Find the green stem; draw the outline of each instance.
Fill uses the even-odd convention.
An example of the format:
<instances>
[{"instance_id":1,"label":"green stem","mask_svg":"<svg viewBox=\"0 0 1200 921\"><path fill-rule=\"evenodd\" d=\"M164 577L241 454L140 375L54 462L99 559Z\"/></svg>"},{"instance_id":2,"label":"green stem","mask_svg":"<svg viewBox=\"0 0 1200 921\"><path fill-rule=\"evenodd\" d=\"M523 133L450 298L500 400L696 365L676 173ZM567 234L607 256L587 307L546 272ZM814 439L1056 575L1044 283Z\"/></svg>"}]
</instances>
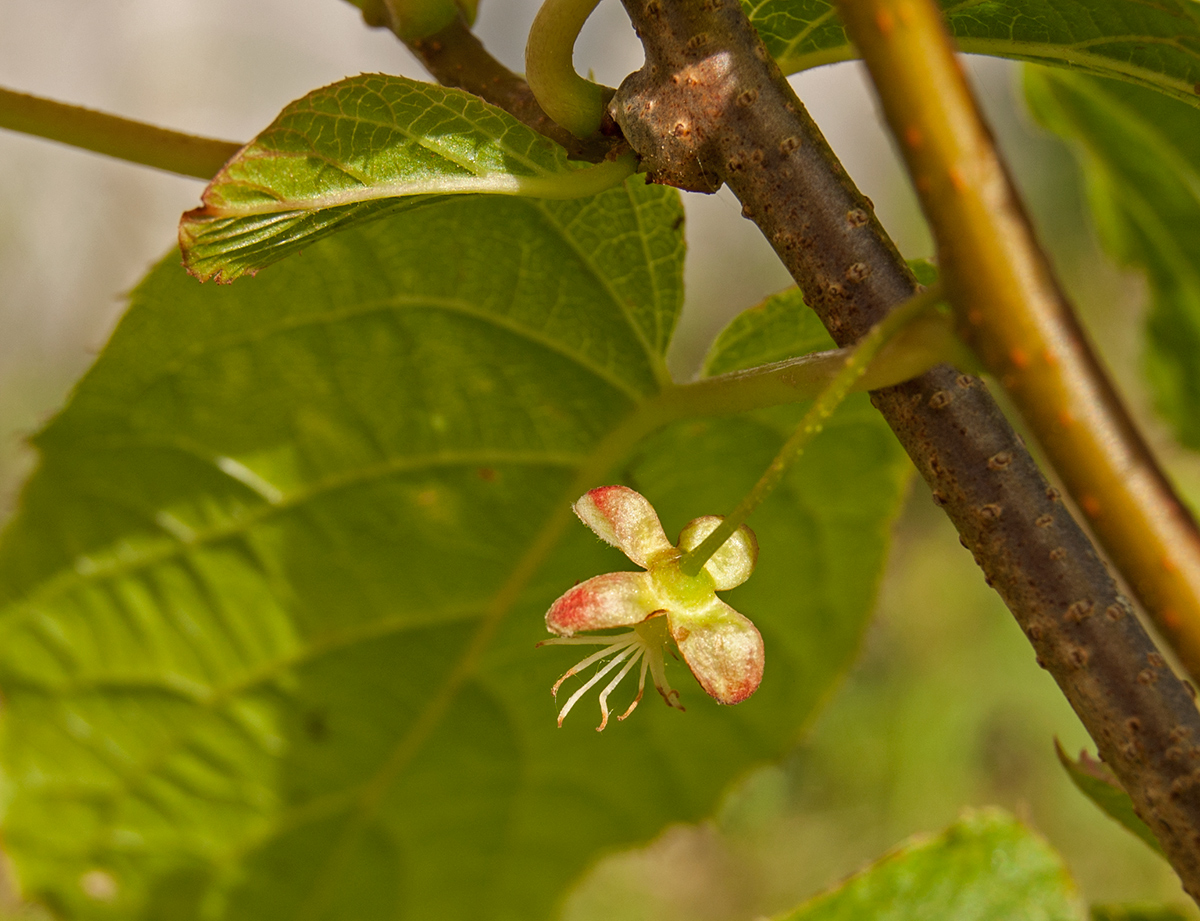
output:
<instances>
[{"instance_id":1,"label":"green stem","mask_svg":"<svg viewBox=\"0 0 1200 921\"><path fill-rule=\"evenodd\" d=\"M821 351L745 370L702 379L663 390L654 402L670 408L672 418L733 414L813 399L819 396L843 370L856 347ZM949 363L963 370L971 370L977 362L954 333L952 317L948 313L930 312L915 319L887 341L859 379L853 382L851 391L868 391L893 386L918 376L938 364Z\"/></svg>"},{"instance_id":2,"label":"green stem","mask_svg":"<svg viewBox=\"0 0 1200 921\"><path fill-rule=\"evenodd\" d=\"M755 485L739 504L703 542L683 555L679 567L685 575L696 576L707 561L734 533L779 483L789 467L800 457L807 445L822 429L824 424L851 390L866 374L874 358L892 337L941 301L943 297L941 285L935 284L894 309L885 318L870 329L842 360L842 367L828 384L817 396L795 432L784 445Z\"/></svg>"},{"instance_id":3,"label":"green stem","mask_svg":"<svg viewBox=\"0 0 1200 921\"><path fill-rule=\"evenodd\" d=\"M530 29L526 50L526 79L540 106L554 121L581 139L595 134L600 127L606 106L614 91L580 77L574 68L573 59L574 44L584 24L600 0L545 0Z\"/></svg>"},{"instance_id":4,"label":"green stem","mask_svg":"<svg viewBox=\"0 0 1200 921\"><path fill-rule=\"evenodd\" d=\"M241 146L237 143L190 135L68 104L0 88L0 127L44 138L130 162L200 179L211 179Z\"/></svg>"},{"instance_id":5,"label":"green stem","mask_svg":"<svg viewBox=\"0 0 1200 921\"><path fill-rule=\"evenodd\" d=\"M441 84L461 88L508 112L527 125L564 147L572 159L601 162L620 144L620 138L597 135L581 140L551 119L539 105L526 80L506 68L492 56L464 22L457 20L439 32L425 40L406 42L407 47L419 58L433 77Z\"/></svg>"}]
</instances>

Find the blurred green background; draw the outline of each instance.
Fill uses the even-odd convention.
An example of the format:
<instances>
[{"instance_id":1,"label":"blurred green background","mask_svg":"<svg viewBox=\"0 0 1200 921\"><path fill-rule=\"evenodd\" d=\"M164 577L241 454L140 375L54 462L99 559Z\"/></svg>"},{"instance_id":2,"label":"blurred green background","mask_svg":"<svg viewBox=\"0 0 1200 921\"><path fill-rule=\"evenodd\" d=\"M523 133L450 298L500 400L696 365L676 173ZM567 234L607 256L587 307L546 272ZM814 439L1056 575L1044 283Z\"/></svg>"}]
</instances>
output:
<instances>
[{"instance_id":1,"label":"blurred green background","mask_svg":"<svg viewBox=\"0 0 1200 921\"><path fill-rule=\"evenodd\" d=\"M584 881L565 908L569 919L732 921L772 914L831 884L912 833L940 829L965 806L999 804L1015 813L1061 849L1089 901L1186 900L1168 867L1076 793L1052 753L1055 734L1075 754L1087 738L1017 628L919 482L915 483L899 525L876 616L858 662L790 758L743 778L708 825L670 828L642 851L608 856ZM365 29L355 8L335 0L237 2L230 0L46 0L0 0L0 84L224 139L245 140L270 121L283 105L312 88L366 70L421 76L420 68L389 34ZM7 515L33 459L22 439L59 407L121 314L124 293L172 243L178 214L198 203L199 183L0 132L0 519ZM1187 496L1200 495L1200 465L1170 443L1150 411L1138 374L1144 289L1137 278L1117 271L1098 250L1085 216L1077 170L1066 150L1031 126L1021 107L1016 65L973 59L971 72L1039 227L1104 357ZM709 341L732 316L790 280L728 192L688 197L688 302L671 357L678 378L693 374ZM856 64L843 64L804 74L793 82L907 257L929 256L933 248ZM640 51L618 3L602 4L577 46L577 63L612 85L640 64ZM518 70L535 0L484 2L476 28L494 53ZM18 913L20 900L9 881L1 904Z\"/></svg>"}]
</instances>

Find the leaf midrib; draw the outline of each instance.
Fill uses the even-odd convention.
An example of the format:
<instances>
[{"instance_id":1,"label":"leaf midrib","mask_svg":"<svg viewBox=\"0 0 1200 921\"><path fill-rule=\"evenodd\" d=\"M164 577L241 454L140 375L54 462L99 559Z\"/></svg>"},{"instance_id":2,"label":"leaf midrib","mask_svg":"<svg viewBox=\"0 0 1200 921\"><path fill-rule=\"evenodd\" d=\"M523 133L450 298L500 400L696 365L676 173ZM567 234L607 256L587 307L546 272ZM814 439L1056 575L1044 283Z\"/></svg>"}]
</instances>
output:
<instances>
[{"instance_id":1,"label":"leaf midrib","mask_svg":"<svg viewBox=\"0 0 1200 921\"><path fill-rule=\"evenodd\" d=\"M604 292L621 315L643 349L643 353L660 389L670 386L672 381L664 360L654 348L607 275L580 246L576 240L539 199L520 199L556 231L560 237ZM652 268L648 265L647 269L653 274Z\"/></svg>"}]
</instances>

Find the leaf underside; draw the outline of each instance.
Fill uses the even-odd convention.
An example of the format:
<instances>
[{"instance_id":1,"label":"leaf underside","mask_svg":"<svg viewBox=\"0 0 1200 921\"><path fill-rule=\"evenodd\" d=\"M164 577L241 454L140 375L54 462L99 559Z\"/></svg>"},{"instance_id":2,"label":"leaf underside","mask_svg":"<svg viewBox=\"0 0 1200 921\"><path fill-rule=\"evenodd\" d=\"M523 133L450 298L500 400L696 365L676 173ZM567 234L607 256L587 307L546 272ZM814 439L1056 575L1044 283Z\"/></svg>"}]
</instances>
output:
<instances>
[{"instance_id":1,"label":"leaf underside","mask_svg":"<svg viewBox=\"0 0 1200 921\"><path fill-rule=\"evenodd\" d=\"M776 921L857 921L870 918L879 921L928 921L933 918L966 921L1083 921L1087 916L1061 858L1042 840L1000 810L970 812L935 838L918 837L894 850L832 891L819 896Z\"/></svg>"},{"instance_id":2,"label":"leaf underside","mask_svg":"<svg viewBox=\"0 0 1200 921\"><path fill-rule=\"evenodd\" d=\"M1103 244L1120 261L1144 272L1151 290L1151 310L1147 319L1146 368L1158 408L1169 421L1182 444L1200 449L1200 112L1155 93L1125 84L1057 71L1030 68L1026 76L1026 95L1037 118L1079 151L1088 185L1091 209Z\"/></svg>"},{"instance_id":3,"label":"leaf underside","mask_svg":"<svg viewBox=\"0 0 1200 921\"><path fill-rule=\"evenodd\" d=\"M569 884L603 850L647 840L670 822L701 819L731 778L786 749L858 647L908 466L865 398L850 402L754 522L762 547L758 572L725 599L755 620L767 642L767 675L758 694L736 708L717 707L675 661L667 666L688 712L669 710L652 692L631 717L598 735L595 696L582 700L559 731L549 685L582 655L559 647L536 649L548 604L576 581L630 564L569 519L569 502L595 477L626 479L655 502L670 533L696 515L730 509L798 420L796 406L738 419L683 422L658 433L612 474L596 472L596 447L667 380L663 358L682 300L682 213L676 192L635 181L594 198L570 201L464 196L433 203L330 237L264 274L231 287L199 286L168 256L135 291L129 312L63 412L34 439L42 460L0 542L0 683L6 706L0 750L9 796L4 839L25 891L68 919L548 919ZM827 343L808 312L794 316L790 341ZM734 364L760 363L762 349L742 348ZM623 710L634 690L621 687L612 702Z\"/></svg>"},{"instance_id":4,"label":"leaf underside","mask_svg":"<svg viewBox=\"0 0 1200 921\"><path fill-rule=\"evenodd\" d=\"M569 162L565 150L501 110L464 91L383 74L363 74L319 89L286 106L275 121L231 159L203 192L203 206L182 216L179 233L185 266L198 278L227 282L256 271L332 233L449 194L480 192L563 198L591 194L615 183L603 181L618 165L582 166Z\"/></svg>"},{"instance_id":5,"label":"leaf underside","mask_svg":"<svg viewBox=\"0 0 1200 921\"><path fill-rule=\"evenodd\" d=\"M962 51L1063 66L1149 87L1200 108L1200 6L1192 0L1160 0L1151 4L1128 0L939 0L950 30ZM741 0L744 8L785 74L857 57L837 17L832 0Z\"/></svg>"}]
</instances>

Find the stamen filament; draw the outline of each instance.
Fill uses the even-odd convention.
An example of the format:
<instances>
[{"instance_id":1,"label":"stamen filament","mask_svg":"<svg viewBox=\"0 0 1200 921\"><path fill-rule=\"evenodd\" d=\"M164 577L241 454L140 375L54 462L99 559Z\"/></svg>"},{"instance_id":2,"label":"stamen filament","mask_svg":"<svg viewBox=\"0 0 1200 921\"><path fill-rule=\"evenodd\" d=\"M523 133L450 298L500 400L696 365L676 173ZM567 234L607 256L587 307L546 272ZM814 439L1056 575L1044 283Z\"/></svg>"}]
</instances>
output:
<instances>
[{"instance_id":1,"label":"stamen filament","mask_svg":"<svg viewBox=\"0 0 1200 921\"><path fill-rule=\"evenodd\" d=\"M631 634L620 634L615 636L594 636L556 637L540 641L536 644L535 649L547 645L610 645L615 641Z\"/></svg>"},{"instance_id":2,"label":"stamen filament","mask_svg":"<svg viewBox=\"0 0 1200 921\"><path fill-rule=\"evenodd\" d=\"M854 347L842 368L816 398L795 432L788 439L762 476L734 510L698 545L686 553L680 561L680 571L689 576L696 577L703 566L782 480L789 467L797 460L855 384L867 371L871 362L892 336L943 300L944 296L941 285L936 283L896 307L864 335Z\"/></svg>"},{"instance_id":3,"label":"stamen filament","mask_svg":"<svg viewBox=\"0 0 1200 921\"><path fill-rule=\"evenodd\" d=\"M631 654L632 648L626 647L578 689L568 700L558 715L558 724L560 728L565 717L580 697Z\"/></svg>"},{"instance_id":4,"label":"stamen filament","mask_svg":"<svg viewBox=\"0 0 1200 921\"><path fill-rule=\"evenodd\" d=\"M665 664L663 659L661 655L654 657L648 657L650 661L650 669L655 685L667 704L681 710L686 709L678 701L678 692L670 687L665 675Z\"/></svg>"},{"instance_id":5,"label":"stamen filament","mask_svg":"<svg viewBox=\"0 0 1200 921\"><path fill-rule=\"evenodd\" d=\"M633 653L633 655L612 681L606 686L599 696L599 702L602 715L601 723L597 728L598 732L603 730L607 724L609 716L607 701L610 694L620 683L639 660L645 658L646 650L644 645Z\"/></svg>"},{"instance_id":6,"label":"stamen filament","mask_svg":"<svg viewBox=\"0 0 1200 921\"><path fill-rule=\"evenodd\" d=\"M564 681L593 663L633 645L640 641L635 631L612 638L604 644L605 648L587 657L576 664L558 679L552 689L552 693L556 698L558 690ZM612 642L613 638L618 642Z\"/></svg>"},{"instance_id":7,"label":"stamen filament","mask_svg":"<svg viewBox=\"0 0 1200 921\"><path fill-rule=\"evenodd\" d=\"M622 721L628 717L639 704L644 694L645 682L647 672L650 658L649 654L643 654L637 695L625 712L618 716L618 720Z\"/></svg>"}]
</instances>

